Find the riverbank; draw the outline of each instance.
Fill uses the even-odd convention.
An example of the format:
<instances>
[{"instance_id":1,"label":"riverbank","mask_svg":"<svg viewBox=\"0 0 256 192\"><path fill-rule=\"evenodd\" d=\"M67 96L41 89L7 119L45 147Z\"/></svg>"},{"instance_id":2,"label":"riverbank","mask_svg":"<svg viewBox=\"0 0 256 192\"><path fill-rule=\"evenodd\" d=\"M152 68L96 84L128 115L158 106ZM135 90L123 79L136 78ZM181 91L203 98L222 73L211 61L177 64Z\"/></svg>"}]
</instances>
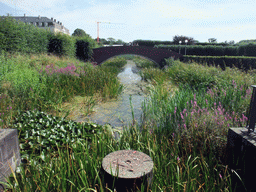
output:
<instances>
[{"instance_id":1,"label":"riverbank","mask_svg":"<svg viewBox=\"0 0 256 192\"><path fill-rule=\"evenodd\" d=\"M137 68L135 63L131 60L127 60L127 64L124 66L122 70L117 76L119 80L123 86L123 90L121 94L115 99L110 100L106 102L101 102L95 105L92 112L87 116L82 114L74 121L81 122L85 122L90 121L102 125L109 124L114 135L118 137L117 134L121 134L124 127L128 127L132 124L137 123L138 125L141 123L142 109L141 107L144 100L147 87L149 83L142 81L138 73L139 69Z\"/></svg>"},{"instance_id":2,"label":"riverbank","mask_svg":"<svg viewBox=\"0 0 256 192\"><path fill-rule=\"evenodd\" d=\"M243 126L246 122L246 110L251 96L250 85L256 83L253 72L246 74L235 69L227 70L223 72L219 69L176 61L163 70L151 68L142 69L141 73L145 80L150 80L153 86L149 89L146 100L142 107L144 120L141 125L133 124L127 128L117 140L109 133L108 127L89 123L78 123L61 118L51 116L47 113L34 110L19 114L17 119L11 127L18 129L20 146L22 153L23 163L8 180L8 187L14 191L102 191L107 190L100 172L102 161L105 156L113 151L124 150L135 150L140 151L150 156L154 163L152 184L149 191L236 191L236 185L243 187L242 182L234 183L238 177L236 171L229 168L225 161L226 132L229 126ZM179 88L173 91L166 88L169 81Z\"/></svg>"}]
</instances>

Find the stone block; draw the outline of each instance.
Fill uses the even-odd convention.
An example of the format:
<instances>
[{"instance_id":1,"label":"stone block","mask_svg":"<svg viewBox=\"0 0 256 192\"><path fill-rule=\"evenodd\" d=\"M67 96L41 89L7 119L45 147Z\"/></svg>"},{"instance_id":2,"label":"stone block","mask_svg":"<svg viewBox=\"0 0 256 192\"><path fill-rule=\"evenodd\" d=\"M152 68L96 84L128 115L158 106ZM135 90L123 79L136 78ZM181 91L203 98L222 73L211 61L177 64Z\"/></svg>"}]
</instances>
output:
<instances>
[{"instance_id":1,"label":"stone block","mask_svg":"<svg viewBox=\"0 0 256 192\"><path fill-rule=\"evenodd\" d=\"M18 131L15 129L0 129L0 181L2 182L6 182L6 177L9 177L12 172L12 169L14 172L16 168L20 163L21 159L20 158L20 153L18 137Z\"/></svg>"},{"instance_id":2,"label":"stone block","mask_svg":"<svg viewBox=\"0 0 256 192\"><path fill-rule=\"evenodd\" d=\"M232 180L233 182L233 186L234 190L245 191L243 190L250 191L256 191L255 176L256 178L256 133L254 132L248 133L248 129L246 128L230 128L228 134L227 153L227 157L229 168L230 168L236 171L241 178L243 182L236 176L234 176Z\"/></svg>"}]
</instances>

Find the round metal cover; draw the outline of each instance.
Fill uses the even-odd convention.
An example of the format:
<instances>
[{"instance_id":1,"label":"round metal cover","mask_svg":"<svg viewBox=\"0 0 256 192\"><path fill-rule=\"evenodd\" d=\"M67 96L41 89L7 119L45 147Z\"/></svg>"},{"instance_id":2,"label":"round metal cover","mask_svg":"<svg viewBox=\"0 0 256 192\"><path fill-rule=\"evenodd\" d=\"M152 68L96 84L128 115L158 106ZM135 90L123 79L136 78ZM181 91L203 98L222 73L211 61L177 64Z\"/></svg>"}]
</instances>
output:
<instances>
[{"instance_id":1,"label":"round metal cover","mask_svg":"<svg viewBox=\"0 0 256 192\"><path fill-rule=\"evenodd\" d=\"M141 152L134 150L118 150L120 151L113 152L104 157L102 164L103 169L109 174L113 176L117 176L119 178L127 178L125 179L139 178L147 174L152 173L153 169L153 162L151 158L147 155Z\"/></svg>"}]
</instances>

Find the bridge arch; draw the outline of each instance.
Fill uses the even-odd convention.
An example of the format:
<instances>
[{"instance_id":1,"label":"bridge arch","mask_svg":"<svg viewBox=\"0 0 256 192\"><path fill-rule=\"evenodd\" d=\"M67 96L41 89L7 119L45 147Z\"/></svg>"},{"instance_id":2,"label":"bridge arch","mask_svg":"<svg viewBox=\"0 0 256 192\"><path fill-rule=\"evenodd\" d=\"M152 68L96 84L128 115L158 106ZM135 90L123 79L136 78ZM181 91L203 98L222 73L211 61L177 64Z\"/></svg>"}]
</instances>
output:
<instances>
[{"instance_id":1,"label":"bridge arch","mask_svg":"<svg viewBox=\"0 0 256 192\"><path fill-rule=\"evenodd\" d=\"M175 59L180 59L184 56L173 51L169 51L165 49L154 48L150 48L145 46L116 46L114 47L104 47L93 49L93 51L92 60L98 64L102 64L105 61L115 56L129 54L142 56L152 61L157 64L158 64L162 67L164 59L166 58L170 58L171 57Z\"/></svg>"}]
</instances>

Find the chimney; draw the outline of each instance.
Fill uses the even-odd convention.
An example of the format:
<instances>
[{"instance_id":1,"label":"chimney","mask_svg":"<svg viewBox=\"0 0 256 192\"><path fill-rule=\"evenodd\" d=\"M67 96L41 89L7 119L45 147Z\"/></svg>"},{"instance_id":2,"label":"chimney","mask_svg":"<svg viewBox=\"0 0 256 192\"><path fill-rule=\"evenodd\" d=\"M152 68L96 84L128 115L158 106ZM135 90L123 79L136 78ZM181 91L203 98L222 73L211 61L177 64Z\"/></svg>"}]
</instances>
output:
<instances>
[{"instance_id":1,"label":"chimney","mask_svg":"<svg viewBox=\"0 0 256 192\"><path fill-rule=\"evenodd\" d=\"M54 19L54 22L56 22L56 19Z\"/></svg>"},{"instance_id":2,"label":"chimney","mask_svg":"<svg viewBox=\"0 0 256 192\"><path fill-rule=\"evenodd\" d=\"M26 17L26 14L24 14L24 17Z\"/></svg>"},{"instance_id":3,"label":"chimney","mask_svg":"<svg viewBox=\"0 0 256 192\"><path fill-rule=\"evenodd\" d=\"M41 16L39 14L38 19L41 19Z\"/></svg>"},{"instance_id":4,"label":"chimney","mask_svg":"<svg viewBox=\"0 0 256 192\"><path fill-rule=\"evenodd\" d=\"M53 17L51 17L51 20L53 20Z\"/></svg>"},{"instance_id":5,"label":"chimney","mask_svg":"<svg viewBox=\"0 0 256 192\"><path fill-rule=\"evenodd\" d=\"M60 25L62 25L62 22L60 22Z\"/></svg>"},{"instance_id":6,"label":"chimney","mask_svg":"<svg viewBox=\"0 0 256 192\"><path fill-rule=\"evenodd\" d=\"M59 20L57 23L60 24Z\"/></svg>"}]
</instances>

